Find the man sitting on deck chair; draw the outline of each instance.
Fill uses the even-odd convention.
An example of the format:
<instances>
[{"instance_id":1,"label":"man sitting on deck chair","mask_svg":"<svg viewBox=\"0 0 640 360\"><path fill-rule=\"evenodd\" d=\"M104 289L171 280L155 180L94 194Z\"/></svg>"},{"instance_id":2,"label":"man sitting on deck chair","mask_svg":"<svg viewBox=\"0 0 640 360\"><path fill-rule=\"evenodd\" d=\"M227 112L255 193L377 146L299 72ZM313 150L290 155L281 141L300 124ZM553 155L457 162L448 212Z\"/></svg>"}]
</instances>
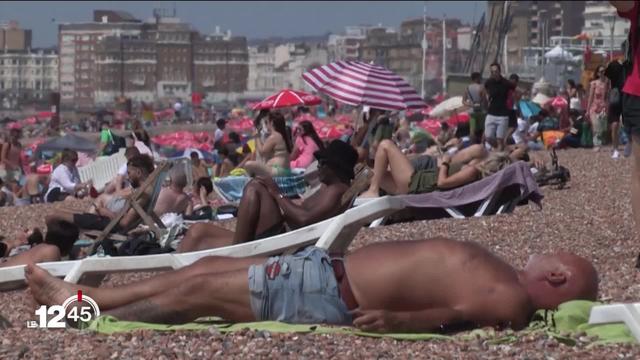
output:
<instances>
[{"instance_id":1,"label":"man sitting on deck chair","mask_svg":"<svg viewBox=\"0 0 640 360\"><path fill-rule=\"evenodd\" d=\"M113 218L118 214L105 207L96 204L96 214L86 213L60 212L55 213L46 217L47 228L53 223L63 221L69 222L84 230L104 230ZM127 167L128 179L134 189L138 188L154 170L154 164L152 159L147 155L137 155L128 160ZM127 213L116 226L114 231L126 231L139 220L139 216L132 208ZM138 202L142 209L146 207L151 198L150 192L154 190L150 187L145 193L140 196Z\"/></svg>"},{"instance_id":2,"label":"man sitting on deck chair","mask_svg":"<svg viewBox=\"0 0 640 360\"><path fill-rule=\"evenodd\" d=\"M219 316L229 321L240 322L275 320L290 323L353 325L364 331L416 333L454 330L484 326L510 327L516 330L526 327L536 309L553 309L563 302L575 299L596 300L599 280L596 271L590 262L576 255L564 252L551 255L533 255L523 270L518 270L475 242L436 238L431 240L395 241L367 245L341 258L331 258L325 250L311 246L291 255L268 258L264 257L238 258L210 256L184 268L160 274L148 279L114 288L94 288L68 283L54 277L35 265L25 267L25 277L35 300L44 305L59 304L80 290L97 302L103 314L111 315L121 320L163 323L185 323L204 316Z\"/></svg>"},{"instance_id":3,"label":"man sitting on deck chair","mask_svg":"<svg viewBox=\"0 0 640 360\"><path fill-rule=\"evenodd\" d=\"M339 140L334 140L328 147L313 154L318 161L318 169L320 180L324 185L317 192L306 199L299 205L281 195L278 187L272 178L263 178L259 177L249 182L246 186L239 206L235 233L215 225L206 223L194 224L188 231L178 247L178 252L187 252L207 249L231 245L273 236L286 232L288 227L294 229L309 225L337 215L344 211L348 205L340 206L342 197L348 189L351 181L354 177L354 169L358 156L356 150L348 144Z\"/></svg>"}]
</instances>

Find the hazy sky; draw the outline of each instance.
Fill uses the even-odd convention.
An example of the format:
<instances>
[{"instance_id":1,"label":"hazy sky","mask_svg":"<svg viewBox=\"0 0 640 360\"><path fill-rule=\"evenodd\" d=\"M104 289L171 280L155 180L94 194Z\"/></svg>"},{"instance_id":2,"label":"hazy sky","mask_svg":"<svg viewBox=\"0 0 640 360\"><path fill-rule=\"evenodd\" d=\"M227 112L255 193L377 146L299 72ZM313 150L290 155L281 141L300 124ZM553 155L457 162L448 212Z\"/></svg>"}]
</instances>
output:
<instances>
[{"instance_id":1,"label":"hazy sky","mask_svg":"<svg viewBox=\"0 0 640 360\"><path fill-rule=\"evenodd\" d=\"M230 29L233 34L246 36L250 38L263 38L272 36L319 35L329 32L341 33L346 25L371 24L382 24L388 26L398 26L402 20L422 16L424 1L360 1L298 1L294 2L276 1L257 2L253 1L198 2L182 1L80 1L76 2L68 1L33 2L27 1L0 1L0 21L17 20L23 28L33 29L33 47L47 47L57 44L57 22L69 22L92 21L92 9L124 10L143 20L151 17L153 8L163 8L172 9L175 3L178 17L190 23L202 33L212 33L218 24L222 30ZM440 18L444 13L449 17L456 17L465 22L477 21L486 7L486 1L427 1L427 15Z\"/></svg>"}]
</instances>

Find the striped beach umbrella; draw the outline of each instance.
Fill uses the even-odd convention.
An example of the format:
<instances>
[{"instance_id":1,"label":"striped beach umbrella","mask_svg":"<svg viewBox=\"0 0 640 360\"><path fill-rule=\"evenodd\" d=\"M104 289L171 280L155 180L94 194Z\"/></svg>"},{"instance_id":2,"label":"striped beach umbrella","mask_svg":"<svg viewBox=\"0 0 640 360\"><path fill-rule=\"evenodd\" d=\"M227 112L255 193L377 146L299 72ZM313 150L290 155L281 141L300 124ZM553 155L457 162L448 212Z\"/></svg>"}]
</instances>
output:
<instances>
[{"instance_id":1,"label":"striped beach umbrella","mask_svg":"<svg viewBox=\"0 0 640 360\"><path fill-rule=\"evenodd\" d=\"M383 67L356 61L339 61L310 70L302 75L305 82L314 89L327 95L340 102L354 106L362 105L385 110L423 109L426 105L413 88L401 77Z\"/></svg>"}]
</instances>

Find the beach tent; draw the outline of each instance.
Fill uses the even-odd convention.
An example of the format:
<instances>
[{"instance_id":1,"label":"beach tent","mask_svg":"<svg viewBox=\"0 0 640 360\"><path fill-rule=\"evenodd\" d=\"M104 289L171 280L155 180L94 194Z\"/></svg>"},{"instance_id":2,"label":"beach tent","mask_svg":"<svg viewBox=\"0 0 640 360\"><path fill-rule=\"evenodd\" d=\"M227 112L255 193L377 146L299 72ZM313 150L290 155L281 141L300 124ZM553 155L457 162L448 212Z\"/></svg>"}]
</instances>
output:
<instances>
[{"instance_id":1,"label":"beach tent","mask_svg":"<svg viewBox=\"0 0 640 360\"><path fill-rule=\"evenodd\" d=\"M39 157L42 152L47 151L59 152L66 148L80 152L95 153L98 147L96 143L83 137L71 133L64 136L55 138L45 142L39 145L36 151L36 156Z\"/></svg>"}]
</instances>

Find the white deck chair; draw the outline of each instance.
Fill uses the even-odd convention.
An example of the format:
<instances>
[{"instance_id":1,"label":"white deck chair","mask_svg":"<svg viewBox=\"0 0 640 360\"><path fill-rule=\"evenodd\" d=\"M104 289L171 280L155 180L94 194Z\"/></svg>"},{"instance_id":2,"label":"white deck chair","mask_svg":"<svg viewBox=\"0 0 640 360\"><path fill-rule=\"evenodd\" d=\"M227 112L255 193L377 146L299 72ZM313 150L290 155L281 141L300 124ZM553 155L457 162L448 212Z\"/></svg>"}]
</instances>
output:
<instances>
[{"instance_id":1,"label":"white deck chair","mask_svg":"<svg viewBox=\"0 0 640 360\"><path fill-rule=\"evenodd\" d=\"M618 303L620 304L615 304L594 306L591 310L589 321L589 324L618 323L619 322L625 323L638 342L640 342L640 303Z\"/></svg>"},{"instance_id":2,"label":"white deck chair","mask_svg":"<svg viewBox=\"0 0 640 360\"><path fill-rule=\"evenodd\" d=\"M118 272L171 269L176 269L190 264L206 256L220 256L243 257L260 255L264 256L281 253L292 252L301 247L314 244L331 252L338 252L346 249L362 226L377 218L387 215L404 208L405 203L398 198L390 197L382 197L356 208L351 208L342 214L315 224L308 226L283 234L251 242L220 248L187 253L180 253L122 257L88 258L81 260L41 263L37 265L58 277L64 277L65 281L76 283L82 282L85 275L101 275ZM8 290L21 286L24 281L24 264L0 269L0 290Z\"/></svg>"},{"instance_id":3,"label":"white deck chair","mask_svg":"<svg viewBox=\"0 0 640 360\"><path fill-rule=\"evenodd\" d=\"M412 195L406 195L398 196L414 203L414 213L420 212L418 220L444 218L448 217L460 219L507 213L511 213L518 204L530 198L539 203L542 196L536 183L527 165L523 162L517 162L495 174L467 185L449 191ZM385 222L386 218L379 218L371 223L370 227L380 226ZM361 205L371 200L367 198L357 198L354 202L354 206Z\"/></svg>"}]
</instances>

